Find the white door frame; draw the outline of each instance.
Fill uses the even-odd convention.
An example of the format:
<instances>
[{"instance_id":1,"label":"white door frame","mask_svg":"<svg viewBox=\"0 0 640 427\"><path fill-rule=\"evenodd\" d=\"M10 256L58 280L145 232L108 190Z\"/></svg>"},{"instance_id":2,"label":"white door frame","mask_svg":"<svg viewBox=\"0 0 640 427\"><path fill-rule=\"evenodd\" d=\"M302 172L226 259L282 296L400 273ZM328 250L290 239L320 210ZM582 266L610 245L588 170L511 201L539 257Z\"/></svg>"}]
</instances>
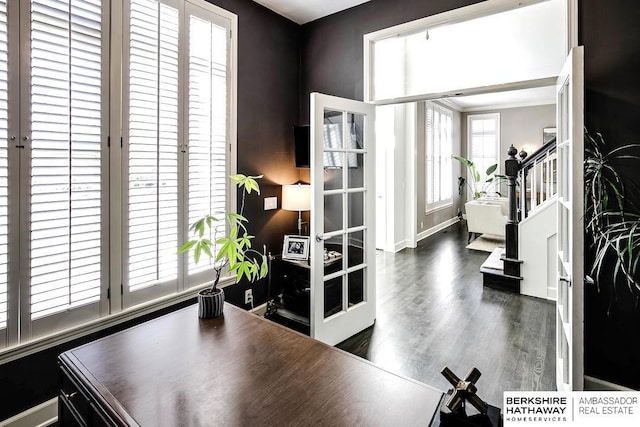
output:
<instances>
[{"instance_id":1,"label":"white door frame","mask_svg":"<svg viewBox=\"0 0 640 427\"><path fill-rule=\"evenodd\" d=\"M381 101L372 100L372 87L374 80L373 72L374 56L374 45L376 41L401 34L412 33L423 31L427 28L498 13L528 4L533 4L546 0L488 0L476 4L442 13L384 29L364 35L363 40L364 77L364 101L380 105L415 102L421 100L438 99L461 91L455 90L445 93L424 94ZM548 86L556 84L555 78L551 78L522 82L510 83L479 88L464 88L465 94L478 94L540 86ZM566 52L578 46L578 0L565 0L566 10L565 18L567 23ZM579 348L573 352L573 362L571 388L580 388L584 381L583 364L583 349L582 331L573 330L576 341L571 344ZM574 301L582 303L583 296L582 289L583 285L581 276L576 276L573 293ZM582 203L575 199L571 201L574 213L582 211ZM580 163L582 158L572 158L570 160L573 165ZM387 203L393 203L388 197ZM579 328L583 327L581 321ZM582 258L579 263L584 263ZM580 140L580 146L584 141Z\"/></svg>"},{"instance_id":2,"label":"white door frame","mask_svg":"<svg viewBox=\"0 0 640 427\"><path fill-rule=\"evenodd\" d=\"M584 141L583 137L584 89L583 69L584 59L584 49L578 46L570 52L558 80L557 89L558 96L556 105L558 137L557 150L558 155L557 248L558 263L556 311L556 383L559 391L583 390L584 386L584 252L584 169Z\"/></svg>"}]
</instances>

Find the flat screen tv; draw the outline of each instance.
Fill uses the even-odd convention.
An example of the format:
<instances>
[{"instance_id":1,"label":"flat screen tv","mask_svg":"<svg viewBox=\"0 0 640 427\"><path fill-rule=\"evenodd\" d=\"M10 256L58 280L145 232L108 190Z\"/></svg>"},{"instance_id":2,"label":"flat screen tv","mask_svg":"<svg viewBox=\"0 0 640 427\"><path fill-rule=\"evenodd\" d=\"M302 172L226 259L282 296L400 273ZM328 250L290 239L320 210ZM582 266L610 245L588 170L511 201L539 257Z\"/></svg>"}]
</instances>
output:
<instances>
[{"instance_id":1,"label":"flat screen tv","mask_svg":"<svg viewBox=\"0 0 640 427\"><path fill-rule=\"evenodd\" d=\"M310 125L296 125L294 128L295 159L295 166L298 168L310 168Z\"/></svg>"}]
</instances>

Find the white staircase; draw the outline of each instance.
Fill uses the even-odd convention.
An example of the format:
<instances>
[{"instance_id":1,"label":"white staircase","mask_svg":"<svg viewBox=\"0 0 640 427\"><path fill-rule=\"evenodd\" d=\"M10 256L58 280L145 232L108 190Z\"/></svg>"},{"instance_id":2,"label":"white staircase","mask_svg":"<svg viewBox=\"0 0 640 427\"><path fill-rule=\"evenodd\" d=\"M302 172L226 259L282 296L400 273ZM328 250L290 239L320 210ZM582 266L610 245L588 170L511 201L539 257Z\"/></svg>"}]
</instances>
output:
<instances>
[{"instance_id":1,"label":"white staircase","mask_svg":"<svg viewBox=\"0 0 640 427\"><path fill-rule=\"evenodd\" d=\"M556 300L557 288L556 284L557 264L556 245L557 231L556 227L557 209L557 198L555 195L538 205L534 211L530 211L528 216L518 224L519 240L519 258L523 261L521 267L521 294L552 300Z\"/></svg>"}]
</instances>

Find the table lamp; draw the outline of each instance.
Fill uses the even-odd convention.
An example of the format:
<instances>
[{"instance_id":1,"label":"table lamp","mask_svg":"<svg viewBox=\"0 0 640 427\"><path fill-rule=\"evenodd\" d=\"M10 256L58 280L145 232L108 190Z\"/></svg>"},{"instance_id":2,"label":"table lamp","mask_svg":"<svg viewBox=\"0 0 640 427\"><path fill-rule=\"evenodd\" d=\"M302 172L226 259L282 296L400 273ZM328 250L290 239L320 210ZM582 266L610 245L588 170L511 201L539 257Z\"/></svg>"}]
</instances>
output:
<instances>
[{"instance_id":1,"label":"table lamp","mask_svg":"<svg viewBox=\"0 0 640 427\"><path fill-rule=\"evenodd\" d=\"M298 234L302 236L302 224L301 211L310 211L310 185L298 183L298 184L283 185L282 190L282 209L293 211L298 211Z\"/></svg>"}]
</instances>

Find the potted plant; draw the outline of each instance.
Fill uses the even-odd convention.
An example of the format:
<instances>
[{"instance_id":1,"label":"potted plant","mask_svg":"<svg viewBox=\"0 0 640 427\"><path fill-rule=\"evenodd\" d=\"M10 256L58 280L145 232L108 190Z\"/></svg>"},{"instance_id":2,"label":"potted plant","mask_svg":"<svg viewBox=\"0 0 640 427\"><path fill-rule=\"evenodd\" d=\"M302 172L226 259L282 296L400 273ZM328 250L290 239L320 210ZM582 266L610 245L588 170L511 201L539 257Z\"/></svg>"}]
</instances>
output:
<instances>
[{"instance_id":1,"label":"potted plant","mask_svg":"<svg viewBox=\"0 0 640 427\"><path fill-rule=\"evenodd\" d=\"M625 178L618 170L624 161L640 161L640 144L629 144L606 151L606 144L601 134L592 135L585 129L584 139L585 143L584 177L585 187L585 224L591 244L593 258L591 264L590 273L600 289L601 278L610 285L609 310L612 306L616 295L615 287L619 278L624 281L632 295L636 296L636 305L640 296L639 265L640 255L640 210L625 194ZM604 274L610 274L610 280L605 280Z\"/></svg>"},{"instance_id":2,"label":"potted plant","mask_svg":"<svg viewBox=\"0 0 640 427\"><path fill-rule=\"evenodd\" d=\"M495 195L500 196L500 192L495 189L505 177L495 173L497 169L497 163L490 166L486 169L484 179L480 174L475 164L470 160L460 156L453 156L453 158L467 167L469 179L461 177L458 178L458 191L461 196L462 194L462 189L464 188L465 182L468 187L474 200L487 195Z\"/></svg>"},{"instance_id":3,"label":"potted plant","mask_svg":"<svg viewBox=\"0 0 640 427\"><path fill-rule=\"evenodd\" d=\"M193 250L193 258L197 265L203 255L214 260L213 266L215 274L212 286L198 293L199 317L204 318L218 317L223 314L224 292L218 285L223 270L228 266L228 272L236 275L236 283L244 277L251 282L268 275L268 267L266 249L264 245L262 254L251 248L251 242L254 236L248 234L247 228L248 220L243 216L246 196L253 191L260 195L260 189L256 180L263 176L246 176L242 174L237 174L229 177L242 192L240 213L228 212L217 212L213 214L208 214L194 222L189 229L193 234L194 238L186 242L178 249L178 253L184 253ZM228 234L224 234L226 223L230 229Z\"/></svg>"}]
</instances>

